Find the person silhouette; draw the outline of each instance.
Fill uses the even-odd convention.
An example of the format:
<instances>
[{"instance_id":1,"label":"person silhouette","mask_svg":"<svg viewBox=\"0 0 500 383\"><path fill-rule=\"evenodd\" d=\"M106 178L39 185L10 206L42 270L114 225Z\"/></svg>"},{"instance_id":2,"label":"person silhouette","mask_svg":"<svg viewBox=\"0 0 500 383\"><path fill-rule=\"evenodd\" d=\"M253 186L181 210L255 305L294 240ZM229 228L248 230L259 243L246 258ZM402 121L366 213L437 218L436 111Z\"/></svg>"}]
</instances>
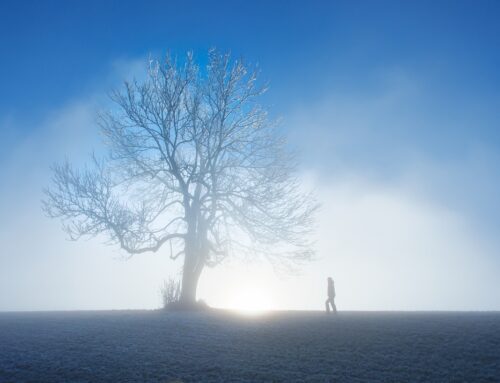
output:
<instances>
[{"instance_id":1,"label":"person silhouette","mask_svg":"<svg viewBox=\"0 0 500 383\"><path fill-rule=\"evenodd\" d=\"M329 277L327 279L327 295L328 297L325 303L326 311L329 315L330 311L330 304L334 314L338 313L337 312L337 311L334 300L335 296L335 290L333 278Z\"/></svg>"}]
</instances>

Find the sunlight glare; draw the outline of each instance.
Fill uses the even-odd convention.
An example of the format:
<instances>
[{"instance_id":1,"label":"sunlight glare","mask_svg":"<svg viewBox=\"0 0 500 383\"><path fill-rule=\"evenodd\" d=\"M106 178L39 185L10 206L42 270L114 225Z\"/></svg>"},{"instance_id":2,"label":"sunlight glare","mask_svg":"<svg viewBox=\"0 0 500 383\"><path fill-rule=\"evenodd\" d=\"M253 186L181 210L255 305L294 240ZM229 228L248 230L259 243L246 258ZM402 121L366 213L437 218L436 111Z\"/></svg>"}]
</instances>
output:
<instances>
[{"instance_id":1,"label":"sunlight glare","mask_svg":"<svg viewBox=\"0 0 500 383\"><path fill-rule=\"evenodd\" d=\"M234 294L228 300L228 307L241 313L247 315L257 315L262 314L272 309L273 305L272 299L268 291L261 287L253 286L245 286L245 287L234 292Z\"/></svg>"}]
</instances>

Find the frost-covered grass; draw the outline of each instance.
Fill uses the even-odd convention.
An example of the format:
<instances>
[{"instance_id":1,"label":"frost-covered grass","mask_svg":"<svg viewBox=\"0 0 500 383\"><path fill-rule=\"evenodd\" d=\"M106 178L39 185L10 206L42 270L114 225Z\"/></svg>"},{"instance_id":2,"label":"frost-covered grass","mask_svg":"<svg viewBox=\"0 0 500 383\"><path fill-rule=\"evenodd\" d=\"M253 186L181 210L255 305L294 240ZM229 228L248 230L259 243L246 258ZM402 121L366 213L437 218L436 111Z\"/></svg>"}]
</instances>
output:
<instances>
[{"instance_id":1,"label":"frost-covered grass","mask_svg":"<svg viewBox=\"0 0 500 383\"><path fill-rule=\"evenodd\" d=\"M246 317L224 312L113 311L104 312L0 313L0 382L222 382L429 382L500 382L500 313L381 313L342 312L336 317L317 312L279 312L264 316Z\"/></svg>"}]
</instances>

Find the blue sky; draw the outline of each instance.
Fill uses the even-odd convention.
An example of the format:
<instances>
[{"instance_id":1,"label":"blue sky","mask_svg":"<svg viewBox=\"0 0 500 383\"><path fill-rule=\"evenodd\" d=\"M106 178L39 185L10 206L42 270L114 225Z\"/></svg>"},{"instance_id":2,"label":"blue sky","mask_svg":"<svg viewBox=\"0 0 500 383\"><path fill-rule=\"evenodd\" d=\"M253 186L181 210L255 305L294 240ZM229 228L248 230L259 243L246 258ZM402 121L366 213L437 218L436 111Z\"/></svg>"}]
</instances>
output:
<instances>
[{"instance_id":1,"label":"blue sky","mask_svg":"<svg viewBox=\"0 0 500 383\"><path fill-rule=\"evenodd\" d=\"M92 111L99 106L107 91L128 75L139 72L149 54L160 55L169 50L180 55L191 49L203 61L209 47L228 50L261 67L261 77L272 85L262 100L274 116L280 116L291 143L302 151L304 176L320 189L325 207L321 235L335 239L320 241L320 254L350 293L343 306L351 308L403 308L500 309L493 296L500 288L493 275L500 270L500 243L496 237L500 226L500 72L500 2L484 1L156 1L131 2L123 1L38 2L2 1L0 5L0 84L0 170L8 180L0 190L0 204L5 238L24 238L25 219L47 226L39 211L40 190L49 183L48 165L64 156L83 157L95 144ZM85 273L70 273L85 261L89 269L120 270L105 253L96 258L72 258L73 265L63 256L48 262L56 247L79 255L86 251L64 243L64 234L54 228L34 264L30 247L1 254L0 268L11 275L22 274L25 279L3 279L3 290L19 290L20 280L27 282L52 261L75 278L85 279ZM393 302L388 297L399 280L390 269L399 262L407 273L425 276L427 266L437 273L429 282L429 298L419 298L413 307L406 304L413 291L409 284ZM74 295L34 302L21 293L19 299L0 299L0 309L109 307L114 300L103 300L93 307L89 296L73 307ZM352 273L363 265L378 261L380 275L363 277L393 281L368 298ZM278 290L304 283L321 292L320 271L324 263L305 271L303 279L278 282L269 275L268 282ZM223 305L230 300L208 282L221 278L215 271L201 282L208 299ZM276 297L276 306L315 308L306 298L297 302L288 301L285 293ZM142 267L131 263L115 281L113 289L126 281L135 266L148 269L147 261ZM151 284L137 299L119 306L142 307L140 301L156 287ZM460 301L465 288L474 304ZM101 288L110 287L103 271ZM24 214L16 213L15 205L26 208ZM73 294L85 297L76 285ZM55 281L46 291L57 291Z\"/></svg>"},{"instance_id":2,"label":"blue sky","mask_svg":"<svg viewBox=\"0 0 500 383\"><path fill-rule=\"evenodd\" d=\"M213 46L231 50L261 64L273 84L275 97L292 90L292 99L319 97L333 86L338 90L365 91L377 86L379 73L389 68L408 68L436 81L434 92L441 100L443 107L472 98L490 99L498 96L499 33L496 23L500 7L496 1L418 1L413 2L387 1L314 1L310 2L290 1L220 1L216 2L170 1L129 2L125 1L37 2L2 1L1 8L0 42L4 52L0 65L4 92L0 95L1 112L24 113L25 108L36 109L56 105L92 86L109 70L109 63L119 58L133 58L153 52L196 50L202 52Z\"/></svg>"},{"instance_id":3,"label":"blue sky","mask_svg":"<svg viewBox=\"0 0 500 383\"><path fill-rule=\"evenodd\" d=\"M263 78L271 83L272 89L266 97L276 115L283 115L296 106L323 99L333 92L352 98L378 93L391 82L390 76L407 76L424 96L402 107L413 120L412 126L389 126L375 133L381 141L377 146L383 154L394 140L443 158L460 157L472 139L498 146L499 91L500 35L496 21L500 11L497 1L418 1L413 2L329 1L258 1L204 2L200 1L116 2L29 2L5 1L1 3L0 44L4 51L0 65L2 89L0 96L1 116L26 120L22 134L36 128L37 122L44 113L84 94L103 88L102 80L111 72L113 62L164 53L167 49L180 54L191 48L202 58L207 49L215 46L222 50L230 50L263 67ZM425 123L430 115L438 127ZM357 159L363 154L352 152Z\"/></svg>"}]
</instances>

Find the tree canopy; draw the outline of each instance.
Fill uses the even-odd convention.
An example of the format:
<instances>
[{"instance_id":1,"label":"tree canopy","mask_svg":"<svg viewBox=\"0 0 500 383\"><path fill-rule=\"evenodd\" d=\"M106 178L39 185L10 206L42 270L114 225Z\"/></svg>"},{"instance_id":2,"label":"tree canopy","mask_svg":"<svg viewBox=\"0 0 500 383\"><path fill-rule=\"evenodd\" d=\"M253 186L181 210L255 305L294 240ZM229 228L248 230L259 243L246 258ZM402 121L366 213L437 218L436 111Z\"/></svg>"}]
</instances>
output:
<instances>
[{"instance_id":1,"label":"tree canopy","mask_svg":"<svg viewBox=\"0 0 500 383\"><path fill-rule=\"evenodd\" d=\"M100 160L93 155L91 164L82 170L76 169L67 162L53 166L53 183L46 193L44 208L49 216L61 218L71 238L105 234L111 243L117 244L129 254L160 250L168 242L167 251L171 258L184 257L181 300L195 300L197 281L204 266L216 266L230 254L262 255L275 265L311 259L313 252L310 239L317 204L313 195L304 191L297 174L297 156L287 147L285 138L268 118L266 111L257 101L266 89L257 82L257 71L251 70L240 60L232 60L230 55L210 50L206 68L200 69L190 52L181 62L169 56L162 61L150 60L145 81L125 82L124 89L110 94L114 107L99 114L98 119L109 153Z\"/></svg>"}]
</instances>

